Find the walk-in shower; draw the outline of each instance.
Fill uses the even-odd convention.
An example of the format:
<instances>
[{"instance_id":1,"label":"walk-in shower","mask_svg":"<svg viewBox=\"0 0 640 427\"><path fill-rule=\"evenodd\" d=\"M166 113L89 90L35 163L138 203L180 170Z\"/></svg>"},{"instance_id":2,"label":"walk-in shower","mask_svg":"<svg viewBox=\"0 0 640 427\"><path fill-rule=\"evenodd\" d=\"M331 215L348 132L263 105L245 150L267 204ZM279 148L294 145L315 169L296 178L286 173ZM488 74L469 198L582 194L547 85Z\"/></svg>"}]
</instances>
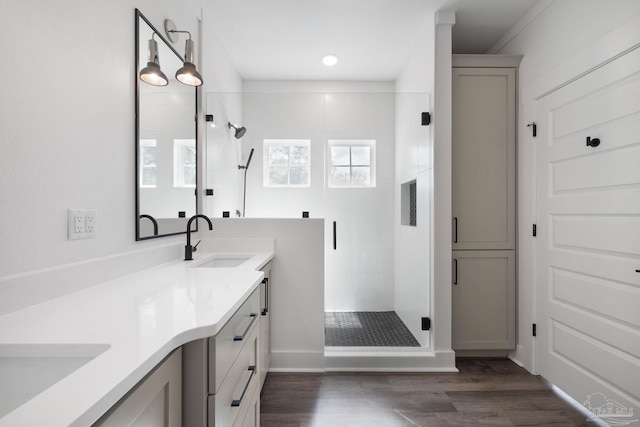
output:
<instances>
[{"instance_id":1,"label":"walk-in shower","mask_svg":"<svg viewBox=\"0 0 640 427\"><path fill-rule=\"evenodd\" d=\"M311 219L324 219L324 292L317 304L323 308L324 316L313 320L322 323L325 363L332 368L345 368L361 362L368 367L363 359L377 357L379 366L420 366L422 357L432 351L432 332L420 322L432 317L432 304L430 234L432 185L428 159L416 163L417 155L430 152L430 129L419 120L421 111L429 111L430 95L422 93L395 93L395 85L385 82L364 86L354 83L352 93L341 86L295 82L284 88L271 82L250 82L242 94L226 93L208 94L208 110L227 108L227 117L241 117L240 124L229 127L222 132L210 131L211 186L216 186L218 198L210 200L213 212L238 211L241 217L299 219L301 212ZM416 220L404 224L400 215L401 183L416 182ZM240 140L231 137L244 121L252 130ZM337 225L337 245L334 245L333 223Z\"/></svg>"}]
</instances>

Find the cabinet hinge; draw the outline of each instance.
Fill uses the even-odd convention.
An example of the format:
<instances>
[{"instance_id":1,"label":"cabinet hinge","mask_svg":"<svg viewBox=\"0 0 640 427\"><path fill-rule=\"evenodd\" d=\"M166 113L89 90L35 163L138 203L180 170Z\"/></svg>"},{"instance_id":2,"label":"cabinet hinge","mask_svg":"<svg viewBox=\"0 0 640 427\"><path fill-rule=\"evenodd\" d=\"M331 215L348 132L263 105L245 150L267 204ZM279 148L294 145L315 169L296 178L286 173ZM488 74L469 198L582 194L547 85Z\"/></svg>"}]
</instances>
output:
<instances>
[{"instance_id":1,"label":"cabinet hinge","mask_svg":"<svg viewBox=\"0 0 640 427\"><path fill-rule=\"evenodd\" d=\"M537 124L534 122L532 122L528 124L527 123L527 127L531 127L532 129L532 136L535 138L537 135Z\"/></svg>"},{"instance_id":2,"label":"cabinet hinge","mask_svg":"<svg viewBox=\"0 0 640 427\"><path fill-rule=\"evenodd\" d=\"M532 236L535 237L537 236L537 225L535 224L533 224L532 229Z\"/></svg>"},{"instance_id":3,"label":"cabinet hinge","mask_svg":"<svg viewBox=\"0 0 640 427\"><path fill-rule=\"evenodd\" d=\"M537 326L534 322L532 325L532 336L535 337L537 336Z\"/></svg>"},{"instance_id":4,"label":"cabinet hinge","mask_svg":"<svg viewBox=\"0 0 640 427\"><path fill-rule=\"evenodd\" d=\"M422 317L421 320L421 329L426 331L430 330L431 325L431 321L429 317Z\"/></svg>"}]
</instances>

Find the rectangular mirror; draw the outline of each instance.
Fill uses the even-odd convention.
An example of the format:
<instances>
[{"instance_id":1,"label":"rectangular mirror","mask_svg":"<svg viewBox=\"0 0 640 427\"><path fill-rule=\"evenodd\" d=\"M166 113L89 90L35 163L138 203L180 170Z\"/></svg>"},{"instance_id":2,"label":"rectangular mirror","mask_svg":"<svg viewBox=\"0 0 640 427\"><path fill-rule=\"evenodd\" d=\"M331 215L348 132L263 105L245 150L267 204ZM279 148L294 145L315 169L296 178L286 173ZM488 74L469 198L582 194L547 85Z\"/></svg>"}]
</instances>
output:
<instances>
[{"instance_id":1,"label":"rectangular mirror","mask_svg":"<svg viewBox=\"0 0 640 427\"><path fill-rule=\"evenodd\" d=\"M164 36L136 8L136 76L136 130L135 135L136 157L136 240L141 240L185 233L188 218L197 213L196 185L197 181L197 89L183 84L175 79L175 73L183 64L182 57ZM157 44L156 58L169 83L164 86L156 86L142 81L139 77L141 70L148 66L151 39Z\"/></svg>"}]
</instances>

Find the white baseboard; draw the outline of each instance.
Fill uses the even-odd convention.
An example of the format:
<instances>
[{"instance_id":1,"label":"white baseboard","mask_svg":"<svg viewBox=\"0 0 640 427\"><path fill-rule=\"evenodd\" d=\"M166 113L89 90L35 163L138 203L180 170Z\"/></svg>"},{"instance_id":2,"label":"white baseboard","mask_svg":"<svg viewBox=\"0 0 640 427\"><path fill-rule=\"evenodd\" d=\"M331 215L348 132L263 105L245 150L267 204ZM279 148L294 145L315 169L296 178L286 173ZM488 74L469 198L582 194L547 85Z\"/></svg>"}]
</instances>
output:
<instances>
[{"instance_id":1,"label":"white baseboard","mask_svg":"<svg viewBox=\"0 0 640 427\"><path fill-rule=\"evenodd\" d=\"M324 355L322 351L312 352L307 351L303 352L295 352L273 351L271 357L271 362L269 372L324 372L323 361Z\"/></svg>"},{"instance_id":2,"label":"white baseboard","mask_svg":"<svg viewBox=\"0 0 640 427\"><path fill-rule=\"evenodd\" d=\"M452 351L442 352L435 352L422 349L408 349L404 350L365 348L361 349L353 348L330 348L325 351L324 364L325 371L330 372L459 372L455 366L455 355Z\"/></svg>"}]
</instances>

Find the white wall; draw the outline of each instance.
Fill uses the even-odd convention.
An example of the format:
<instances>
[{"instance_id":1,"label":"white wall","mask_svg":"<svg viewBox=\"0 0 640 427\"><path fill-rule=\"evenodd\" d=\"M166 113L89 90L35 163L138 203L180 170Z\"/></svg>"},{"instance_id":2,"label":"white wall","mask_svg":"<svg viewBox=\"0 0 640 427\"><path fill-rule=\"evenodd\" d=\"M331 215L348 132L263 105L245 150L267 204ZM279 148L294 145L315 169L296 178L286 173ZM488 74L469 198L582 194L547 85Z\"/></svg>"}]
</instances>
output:
<instances>
[{"instance_id":1,"label":"white wall","mask_svg":"<svg viewBox=\"0 0 640 427\"><path fill-rule=\"evenodd\" d=\"M323 305L324 283L324 222L319 219L284 219L231 218L227 219L213 219L214 231L199 231L197 238L203 238L201 245L204 251L208 246L207 238L273 238L275 242L275 256L272 262L270 281L271 303L271 346L272 352L271 371L320 371L324 369L324 309Z\"/></svg>"},{"instance_id":2,"label":"white wall","mask_svg":"<svg viewBox=\"0 0 640 427\"><path fill-rule=\"evenodd\" d=\"M201 63L206 90L238 90L240 80L208 26L208 11L200 11L200 1L180 2L173 0L154 1L148 0L107 2L71 0L64 2L27 2L10 0L3 2L0 23L4 35L0 40L0 50L13 66L4 66L0 71L0 233L0 293L9 281L18 277L26 287L24 276L36 271L75 265L118 254L130 254L183 241L181 236L135 243L134 129L135 57L134 11L137 6L157 28L162 28L165 17L172 19L179 28L191 31L198 43L201 14L203 33L208 39L205 47L197 43L207 57L196 56ZM67 208L97 208L97 235L95 239L71 241L67 239ZM36 294L50 285L46 281L28 290ZM70 273L68 282L80 280ZM93 275L100 277L102 270L97 269ZM20 298L19 292L11 295Z\"/></svg>"},{"instance_id":3,"label":"white wall","mask_svg":"<svg viewBox=\"0 0 640 427\"><path fill-rule=\"evenodd\" d=\"M518 348L511 356L531 371L535 370L534 341L531 335L531 324L535 322L535 240L531 235L531 224L535 223L535 141L526 125L534 119L534 100L548 91L624 51L638 42L638 29L640 25L640 3L635 0L617 0L613 2L604 2L596 0L569 0L555 1L549 0L543 2L519 23L492 48L491 53L508 54L524 54L519 71L518 165Z\"/></svg>"},{"instance_id":4,"label":"white wall","mask_svg":"<svg viewBox=\"0 0 640 427\"><path fill-rule=\"evenodd\" d=\"M432 311L433 315L433 349L449 366L455 366L454 354L451 348L451 317L452 309L451 288L452 284L451 251L452 234L451 229L451 193L452 189L451 178L452 158L451 154L452 138L452 27L456 20L453 13L437 12L436 17L435 44L435 70L433 98L434 107L433 122L434 129L433 208L433 269L432 273L433 287Z\"/></svg>"},{"instance_id":5,"label":"white wall","mask_svg":"<svg viewBox=\"0 0 640 427\"><path fill-rule=\"evenodd\" d=\"M326 218L326 258L325 309L329 311L338 310L376 311L393 310L393 245L394 105L393 84L388 82L276 82L246 81L243 99L244 124L248 130L242 141L245 160L253 147L255 152L247 177L247 217L279 217L300 218L303 211L309 211L312 218ZM327 171L326 167L327 143L329 139L367 139L376 141L376 187L363 189L328 188L326 184ZM263 139L309 139L311 147L311 186L304 188L269 188L263 186ZM332 221L338 224L338 250L332 250Z\"/></svg>"}]
</instances>

